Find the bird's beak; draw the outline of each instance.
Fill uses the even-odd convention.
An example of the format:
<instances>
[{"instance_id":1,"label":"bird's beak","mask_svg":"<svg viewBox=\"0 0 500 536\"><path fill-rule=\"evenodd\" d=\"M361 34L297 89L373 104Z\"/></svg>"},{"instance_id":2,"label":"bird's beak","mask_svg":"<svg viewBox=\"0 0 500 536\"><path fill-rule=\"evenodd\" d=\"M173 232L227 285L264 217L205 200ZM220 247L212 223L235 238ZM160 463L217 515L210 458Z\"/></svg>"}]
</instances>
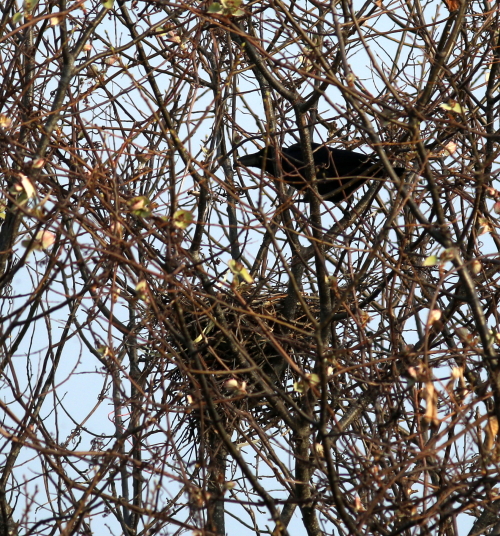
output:
<instances>
[{"instance_id":1,"label":"bird's beak","mask_svg":"<svg viewBox=\"0 0 500 536\"><path fill-rule=\"evenodd\" d=\"M260 155L256 154L253 154L249 155L245 155L240 158L236 161L236 165L240 166L251 167L260 167L261 162L261 158Z\"/></svg>"}]
</instances>

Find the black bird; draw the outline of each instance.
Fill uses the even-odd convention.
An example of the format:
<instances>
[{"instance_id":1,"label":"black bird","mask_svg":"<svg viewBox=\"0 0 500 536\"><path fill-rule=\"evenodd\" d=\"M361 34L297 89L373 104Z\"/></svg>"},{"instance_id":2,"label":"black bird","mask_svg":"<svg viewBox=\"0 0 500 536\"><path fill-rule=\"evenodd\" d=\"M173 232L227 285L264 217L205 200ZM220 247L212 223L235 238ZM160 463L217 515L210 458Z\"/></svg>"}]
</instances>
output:
<instances>
[{"instance_id":1,"label":"black bird","mask_svg":"<svg viewBox=\"0 0 500 536\"><path fill-rule=\"evenodd\" d=\"M379 161L357 152L328 147L315 143L311 143L316 171L318 193L326 200L337 203L347 199L356 190L372 178L381 178L388 175ZM303 173L305 165L300 144L296 143L281 150L282 154L281 162L283 171L283 180L298 190L307 190L308 183ZM249 167L256 167L265 171L274 176L275 162L275 152L273 147L269 146L256 153L243 156L238 160L238 164ZM405 172L404 168L394 167L395 172L400 176ZM308 201L309 196L306 191L306 197L303 201Z\"/></svg>"}]
</instances>

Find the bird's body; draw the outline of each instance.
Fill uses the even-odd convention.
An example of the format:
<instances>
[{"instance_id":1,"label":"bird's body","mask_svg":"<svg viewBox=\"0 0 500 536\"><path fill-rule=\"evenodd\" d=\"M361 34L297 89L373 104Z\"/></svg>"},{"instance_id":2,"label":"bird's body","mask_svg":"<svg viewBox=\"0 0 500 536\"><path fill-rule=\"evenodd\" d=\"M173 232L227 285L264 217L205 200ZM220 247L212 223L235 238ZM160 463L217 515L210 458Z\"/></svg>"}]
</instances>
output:
<instances>
[{"instance_id":1,"label":"bird's body","mask_svg":"<svg viewBox=\"0 0 500 536\"><path fill-rule=\"evenodd\" d=\"M315 143L311 143L316 171L316 184L319 194L326 200L337 203L346 199L357 189L371 179L384 177L386 173L381 164L364 154L352 151L328 147ZM305 165L300 144L296 143L287 148L282 149L281 165L283 172L283 180L297 189L306 192L306 202L309 196L307 190L309 184L305 177ZM259 168L274 176L276 163L274 148L269 146L256 153L244 156L239 159L239 165ZM400 176L405 172L404 168L394 167L395 172Z\"/></svg>"}]
</instances>

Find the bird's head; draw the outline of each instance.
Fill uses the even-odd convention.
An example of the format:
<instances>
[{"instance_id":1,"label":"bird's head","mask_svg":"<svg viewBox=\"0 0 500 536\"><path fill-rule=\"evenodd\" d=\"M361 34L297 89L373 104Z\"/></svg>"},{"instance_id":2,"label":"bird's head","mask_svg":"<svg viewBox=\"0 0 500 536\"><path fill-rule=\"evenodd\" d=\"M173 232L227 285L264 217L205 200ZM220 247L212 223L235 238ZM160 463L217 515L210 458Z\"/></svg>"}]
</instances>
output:
<instances>
[{"instance_id":1,"label":"bird's head","mask_svg":"<svg viewBox=\"0 0 500 536\"><path fill-rule=\"evenodd\" d=\"M271 172L273 171L274 148L268 146L255 153L242 156L237 160L236 164L240 166L251 167L255 167L261 169L265 169Z\"/></svg>"}]
</instances>

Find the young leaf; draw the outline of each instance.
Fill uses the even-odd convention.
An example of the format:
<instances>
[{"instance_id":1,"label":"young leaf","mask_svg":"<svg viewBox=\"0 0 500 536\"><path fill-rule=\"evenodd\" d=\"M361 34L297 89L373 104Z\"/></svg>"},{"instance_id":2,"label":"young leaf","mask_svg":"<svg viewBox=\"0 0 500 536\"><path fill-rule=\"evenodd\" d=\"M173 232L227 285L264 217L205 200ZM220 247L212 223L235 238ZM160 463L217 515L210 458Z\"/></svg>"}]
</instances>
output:
<instances>
[{"instance_id":1,"label":"young leaf","mask_svg":"<svg viewBox=\"0 0 500 536\"><path fill-rule=\"evenodd\" d=\"M456 101L455 100L451 100L447 102L449 103L442 103L440 106L442 109L456 113L461 113L467 110Z\"/></svg>"},{"instance_id":2,"label":"young leaf","mask_svg":"<svg viewBox=\"0 0 500 536\"><path fill-rule=\"evenodd\" d=\"M245 282L249 283L253 283L253 279L247 270L241 262L231 259L228 263L229 268L232 273L242 278Z\"/></svg>"},{"instance_id":3,"label":"young leaf","mask_svg":"<svg viewBox=\"0 0 500 536\"><path fill-rule=\"evenodd\" d=\"M435 255L431 255L424 260L423 265L424 266L434 266L438 264L439 260L437 256Z\"/></svg>"},{"instance_id":4,"label":"young leaf","mask_svg":"<svg viewBox=\"0 0 500 536\"><path fill-rule=\"evenodd\" d=\"M192 224L193 220L193 214L186 210L179 210L174 213L173 220L174 226L178 228L183 230L187 228L188 226Z\"/></svg>"}]
</instances>

